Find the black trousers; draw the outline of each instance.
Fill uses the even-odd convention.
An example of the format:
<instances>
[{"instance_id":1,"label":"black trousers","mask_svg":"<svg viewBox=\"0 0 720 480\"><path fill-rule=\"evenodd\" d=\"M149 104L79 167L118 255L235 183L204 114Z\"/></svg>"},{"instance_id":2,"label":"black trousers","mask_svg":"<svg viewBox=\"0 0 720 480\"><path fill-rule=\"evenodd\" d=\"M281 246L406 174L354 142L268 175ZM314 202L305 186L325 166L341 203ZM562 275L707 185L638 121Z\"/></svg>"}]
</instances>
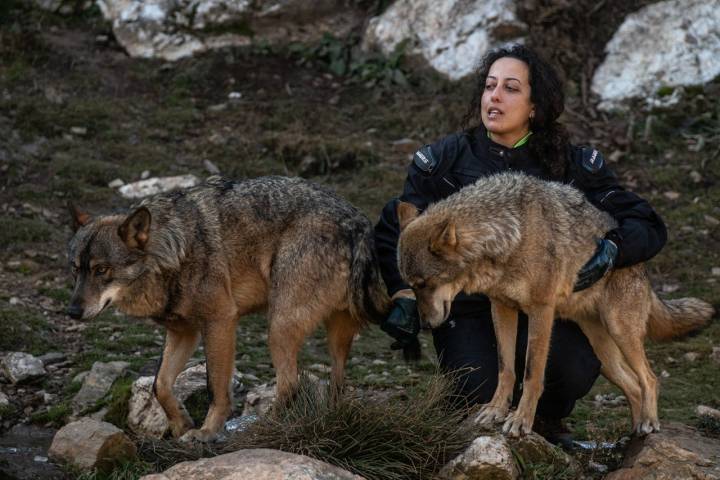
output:
<instances>
[{"instance_id":1,"label":"black trousers","mask_svg":"<svg viewBox=\"0 0 720 480\"><path fill-rule=\"evenodd\" d=\"M458 375L456 387L458 396L472 403L486 403L490 401L497 386L498 377L498 363L496 339L489 309L458 315L452 314L444 324L433 330L433 340L442 371L454 372ZM576 401L588 393L599 374L601 365L586 337L575 323L569 321L555 320L545 375L544 391L538 403L537 414L547 418L565 418L571 413ZM516 406L520 398L519 385L523 377L528 334L527 315L519 314L515 369L517 380L513 402Z\"/></svg>"}]
</instances>

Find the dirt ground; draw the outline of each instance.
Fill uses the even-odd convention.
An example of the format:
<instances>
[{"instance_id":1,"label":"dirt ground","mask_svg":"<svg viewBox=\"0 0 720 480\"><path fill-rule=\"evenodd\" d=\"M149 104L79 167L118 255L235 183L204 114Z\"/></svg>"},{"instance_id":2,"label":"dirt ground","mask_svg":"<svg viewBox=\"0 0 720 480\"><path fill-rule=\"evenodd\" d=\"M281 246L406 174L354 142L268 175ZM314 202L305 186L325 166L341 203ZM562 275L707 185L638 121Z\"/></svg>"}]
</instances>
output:
<instances>
[{"instance_id":1,"label":"dirt ground","mask_svg":"<svg viewBox=\"0 0 720 480\"><path fill-rule=\"evenodd\" d=\"M0 433L22 422L50 428L61 426L70 413L69 401L81 385L71 380L98 360L125 360L131 363L131 376L155 371L164 333L150 321L130 319L110 311L91 323L74 322L63 313L71 290L64 249L71 232L65 206L68 200L94 213L122 210L131 204L107 184L117 178L129 183L146 174L157 176L191 173L204 178L209 160L226 176L239 178L270 174L301 175L331 186L375 220L385 202L399 193L412 151L458 128L470 94L470 82L450 83L424 70L404 70L408 85L333 75L316 49L295 50L264 47L225 50L173 63L129 58L113 40L109 26L94 13L68 19L30 10L13 3L0 19L0 356L15 350L40 355L54 350L66 356L41 383L19 386L0 383L11 404L0 408ZM696 296L720 305L720 83L690 90L681 106L672 110L648 112L638 108L618 117L597 112L587 85L602 56L602 47L625 14L650 1L610 2L592 18L583 2L526 2L524 13L530 24L530 41L560 67L568 85L568 111L564 118L576 142L592 144L604 152L624 185L648 199L667 222L671 238L661 254L647 264L656 290L668 297ZM716 320L704 333L686 340L649 347L652 366L661 379L660 417L695 424L697 404L720 407L718 362L711 358L712 347L720 347L720 328ZM390 340L375 327L364 333L353 349L349 369L350 384L360 388L400 391L435 369L430 336L424 334L425 357L419 365L405 365L388 347ZM603 379L577 407L569 422L579 437L612 442L628 432L628 410L623 402L596 401L597 395L618 395ZM263 317L256 315L243 321L238 331L238 369L266 381L272 378ZM304 365L328 364L322 332L310 339L301 359ZM119 381L110 398L97 408L108 405L121 419L131 377ZM617 458L599 451L589 454L612 465ZM240 92L240 99L229 100L230 92ZM532 6L545 13L529 15Z\"/></svg>"}]
</instances>

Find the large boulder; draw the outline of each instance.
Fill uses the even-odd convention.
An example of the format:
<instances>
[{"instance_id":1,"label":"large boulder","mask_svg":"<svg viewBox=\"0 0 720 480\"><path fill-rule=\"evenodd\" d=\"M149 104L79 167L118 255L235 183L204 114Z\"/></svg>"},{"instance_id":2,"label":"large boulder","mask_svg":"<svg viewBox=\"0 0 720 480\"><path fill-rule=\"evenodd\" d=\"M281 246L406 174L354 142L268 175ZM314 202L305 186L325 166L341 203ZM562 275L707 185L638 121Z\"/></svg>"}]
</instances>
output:
<instances>
[{"instance_id":1,"label":"large boulder","mask_svg":"<svg viewBox=\"0 0 720 480\"><path fill-rule=\"evenodd\" d=\"M677 423L668 423L663 425L661 432L651 434L645 437L633 439L627 450L622 468L608 475L605 480L639 480L643 479L664 480L691 479L716 480L720 478L720 440L702 436L696 429Z\"/></svg>"},{"instance_id":2,"label":"large boulder","mask_svg":"<svg viewBox=\"0 0 720 480\"><path fill-rule=\"evenodd\" d=\"M169 425L164 411L155 397L152 388L155 377L151 376L137 378L131 388L131 397L129 403L128 425L135 433L152 438L162 438L168 429ZM206 364L199 364L185 370L177 378L173 390L180 402L184 402L193 394L206 390ZM241 375L236 371L233 377L233 389L240 384Z\"/></svg>"},{"instance_id":3,"label":"large boulder","mask_svg":"<svg viewBox=\"0 0 720 480\"><path fill-rule=\"evenodd\" d=\"M309 3L304 0L269 0L258 2L247 0L96 0L106 20L112 21L113 31L118 42L134 57L159 58L172 61L214 48L250 45L252 41L262 40L272 43L294 41L306 41L319 38L324 31L344 36L361 19L356 11L332 0L317 0Z\"/></svg>"},{"instance_id":4,"label":"large boulder","mask_svg":"<svg viewBox=\"0 0 720 480\"><path fill-rule=\"evenodd\" d=\"M14 384L34 381L48 374L44 367L42 360L30 354L22 352L12 352L5 356L2 361L2 368L6 377Z\"/></svg>"},{"instance_id":5,"label":"large boulder","mask_svg":"<svg viewBox=\"0 0 720 480\"><path fill-rule=\"evenodd\" d=\"M201 460L177 464L163 473L145 476L140 480L179 480L192 479L215 480L242 480L246 479L265 480L363 480L363 477L355 475L342 469L309 457L270 449L248 449Z\"/></svg>"},{"instance_id":6,"label":"large boulder","mask_svg":"<svg viewBox=\"0 0 720 480\"><path fill-rule=\"evenodd\" d=\"M649 5L628 16L605 48L607 56L602 64L597 68L592 81L592 89L601 99L599 106L603 110L621 109L630 99L645 99L651 106L661 104L661 95L668 99L680 97L668 95L673 87L705 84L720 75L720 0L668 0Z\"/></svg>"},{"instance_id":7,"label":"large boulder","mask_svg":"<svg viewBox=\"0 0 720 480\"><path fill-rule=\"evenodd\" d=\"M107 394L112 386L116 379L124 375L129 366L129 362L119 361L113 361L109 362L95 362L92 367L89 373L84 379L83 384L78 392L74 397L72 401L72 407L75 414L79 413L93 406Z\"/></svg>"},{"instance_id":8,"label":"large boulder","mask_svg":"<svg viewBox=\"0 0 720 480\"><path fill-rule=\"evenodd\" d=\"M87 418L83 418L77 421L68 424L58 431L53 440L48 453L51 458L57 461L70 464L83 470L98 469L104 471L108 470L121 461L135 459L137 452L135 446L121 430L111 424Z\"/></svg>"},{"instance_id":9,"label":"large boulder","mask_svg":"<svg viewBox=\"0 0 720 480\"><path fill-rule=\"evenodd\" d=\"M398 0L380 16L370 20L363 42L364 48L378 48L388 55L402 42L406 42L405 53L422 56L434 69L453 79L459 79L472 73L487 50L504 43L521 41L528 27L516 16L516 2L512 0Z\"/></svg>"}]
</instances>

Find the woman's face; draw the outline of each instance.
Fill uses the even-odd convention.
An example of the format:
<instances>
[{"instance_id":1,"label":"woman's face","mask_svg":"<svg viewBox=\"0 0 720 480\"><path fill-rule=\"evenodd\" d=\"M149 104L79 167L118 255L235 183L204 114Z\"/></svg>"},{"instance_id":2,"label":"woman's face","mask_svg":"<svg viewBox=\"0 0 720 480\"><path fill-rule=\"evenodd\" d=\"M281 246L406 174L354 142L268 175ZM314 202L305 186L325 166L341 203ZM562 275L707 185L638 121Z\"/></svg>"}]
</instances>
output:
<instances>
[{"instance_id":1,"label":"woman's face","mask_svg":"<svg viewBox=\"0 0 720 480\"><path fill-rule=\"evenodd\" d=\"M525 62L511 57L504 57L495 61L491 66L486 80L485 87L481 100L481 114L482 122L486 128L492 135L492 139L496 142L510 147L529 132L530 119L534 114L534 106L530 100L529 68Z\"/></svg>"}]
</instances>

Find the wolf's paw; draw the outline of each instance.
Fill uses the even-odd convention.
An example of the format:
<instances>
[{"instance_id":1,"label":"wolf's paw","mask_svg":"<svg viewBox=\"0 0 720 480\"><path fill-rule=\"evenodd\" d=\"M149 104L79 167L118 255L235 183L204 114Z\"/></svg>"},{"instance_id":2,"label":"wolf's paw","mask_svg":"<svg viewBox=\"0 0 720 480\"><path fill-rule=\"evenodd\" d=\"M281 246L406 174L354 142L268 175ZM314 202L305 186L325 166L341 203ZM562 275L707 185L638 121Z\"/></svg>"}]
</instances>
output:
<instances>
[{"instance_id":1,"label":"wolf's paw","mask_svg":"<svg viewBox=\"0 0 720 480\"><path fill-rule=\"evenodd\" d=\"M189 443L197 441L198 442L211 442L217 438L217 432L212 432L206 429L201 428L199 429L192 429L188 431L183 435L179 439L180 442L184 442Z\"/></svg>"},{"instance_id":2,"label":"wolf's paw","mask_svg":"<svg viewBox=\"0 0 720 480\"><path fill-rule=\"evenodd\" d=\"M650 419L639 422L634 429L635 433L639 436L644 436L651 433L660 431L660 427L658 419Z\"/></svg>"},{"instance_id":3,"label":"wolf's paw","mask_svg":"<svg viewBox=\"0 0 720 480\"><path fill-rule=\"evenodd\" d=\"M194 422L185 411L182 417L169 421L169 427L173 438L177 438L181 436L189 430L194 427Z\"/></svg>"},{"instance_id":4,"label":"wolf's paw","mask_svg":"<svg viewBox=\"0 0 720 480\"><path fill-rule=\"evenodd\" d=\"M516 438L520 436L529 434L532 430L533 420L533 416L525 415L517 411L516 411L509 414L502 428L503 433Z\"/></svg>"},{"instance_id":5,"label":"wolf's paw","mask_svg":"<svg viewBox=\"0 0 720 480\"><path fill-rule=\"evenodd\" d=\"M508 411L507 407L498 406L487 404L481 408L474 421L476 424L484 426L489 426L502 421L507 417Z\"/></svg>"}]
</instances>

